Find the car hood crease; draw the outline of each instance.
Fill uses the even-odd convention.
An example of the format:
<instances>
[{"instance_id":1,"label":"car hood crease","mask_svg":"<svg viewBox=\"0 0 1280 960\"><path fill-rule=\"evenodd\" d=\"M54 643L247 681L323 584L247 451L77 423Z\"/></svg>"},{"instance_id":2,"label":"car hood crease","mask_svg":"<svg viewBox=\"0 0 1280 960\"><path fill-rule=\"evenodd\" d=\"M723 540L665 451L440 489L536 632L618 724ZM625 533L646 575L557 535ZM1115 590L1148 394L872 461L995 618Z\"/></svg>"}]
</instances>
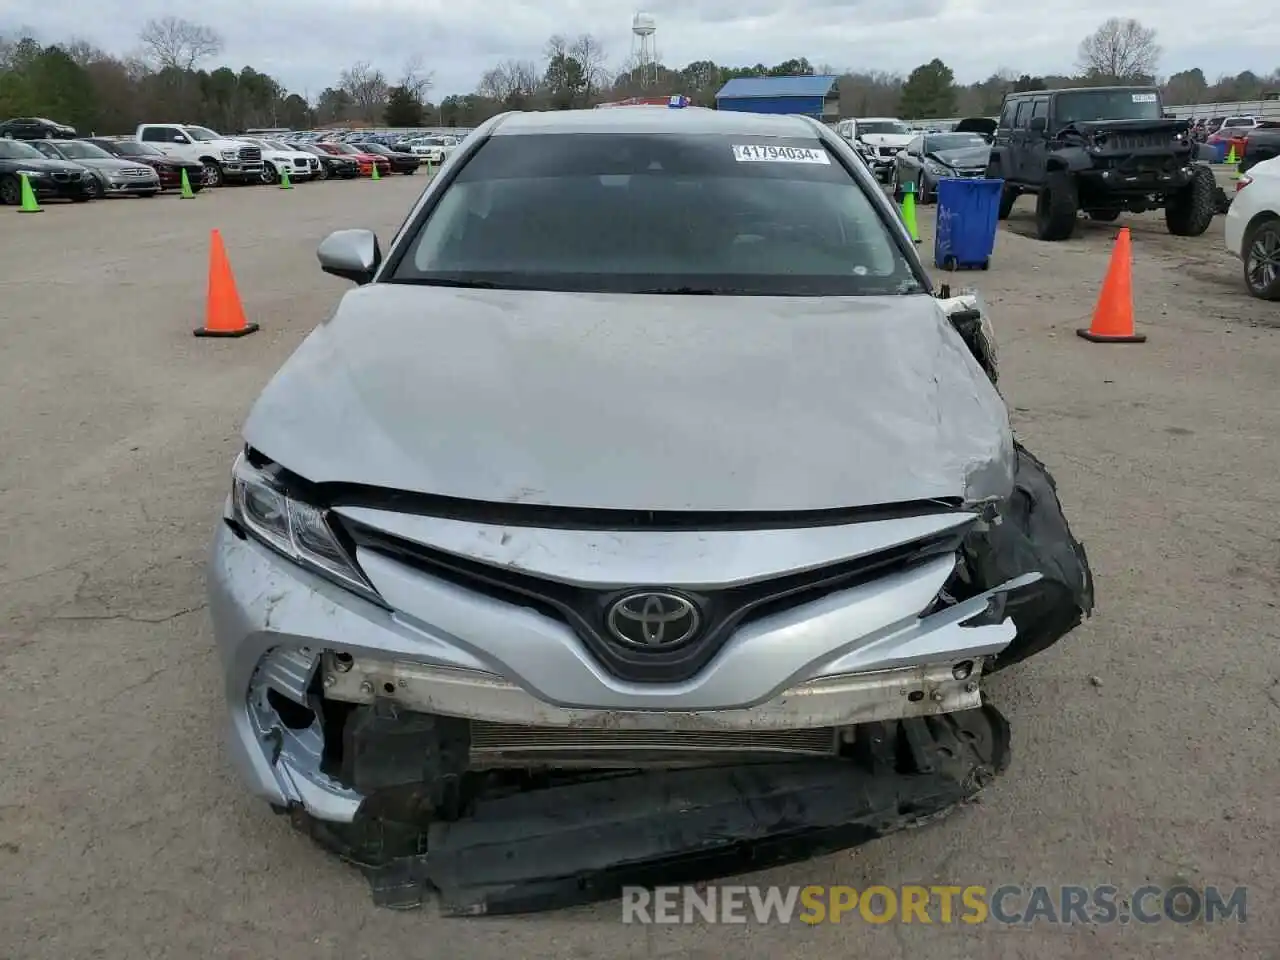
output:
<instances>
[{"instance_id":1,"label":"car hood crease","mask_svg":"<svg viewBox=\"0 0 1280 960\"><path fill-rule=\"evenodd\" d=\"M333 317L314 330L263 391L244 428L247 444L314 483L345 483L482 501L606 509L670 511L774 511L831 509L940 498L983 499L1007 494L1012 484L1012 439L1004 404L933 298L925 296L829 298L642 296L464 289L380 283L348 292Z\"/></svg>"}]
</instances>

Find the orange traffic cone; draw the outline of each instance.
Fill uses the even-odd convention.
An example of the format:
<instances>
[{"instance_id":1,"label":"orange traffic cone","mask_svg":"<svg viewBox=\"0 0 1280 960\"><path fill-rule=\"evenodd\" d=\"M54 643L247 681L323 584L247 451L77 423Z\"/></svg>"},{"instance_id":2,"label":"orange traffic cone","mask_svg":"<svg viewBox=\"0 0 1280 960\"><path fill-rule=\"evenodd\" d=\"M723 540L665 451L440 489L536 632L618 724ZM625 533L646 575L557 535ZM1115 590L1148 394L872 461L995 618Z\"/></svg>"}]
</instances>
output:
<instances>
[{"instance_id":1,"label":"orange traffic cone","mask_svg":"<svg viewBox=\"0 0 1280 960\"><path fill-rule=\"evenodd\" d=\"M1078 336L1091 341L1101 343L1146 342L1147 336L1135 333L1131 270L1131 241L1129 227L1121 228L1115 244L1109 267L1100 292L1090 329L1077 329Z\"/></svg>"},{"instance_id":2,"label":"orange traffic cone","mask_svg":"<svg viewBox=\"0 0 1280 960\"><path fill-rule=\"evenodd\" d=\"M211 240L205 326L193 330L196 337L240 337L257 331L260 325L247 322L221 236L217 229L212 229Z\"/></svg>"}]
</instances>

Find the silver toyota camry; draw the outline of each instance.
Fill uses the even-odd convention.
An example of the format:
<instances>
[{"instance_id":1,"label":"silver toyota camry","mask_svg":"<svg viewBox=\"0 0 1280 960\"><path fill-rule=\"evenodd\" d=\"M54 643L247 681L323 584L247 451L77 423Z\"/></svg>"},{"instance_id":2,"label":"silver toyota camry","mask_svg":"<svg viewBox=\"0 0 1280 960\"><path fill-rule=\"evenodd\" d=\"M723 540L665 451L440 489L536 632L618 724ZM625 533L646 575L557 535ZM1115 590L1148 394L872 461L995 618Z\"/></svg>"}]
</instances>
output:
<instances>
[{"instance_id":1,"label":"silver toyota camry","mask_svg":"<svg viewBox=\"0 0 1280 960\"><path fill-rule=\"evenodd\" d=\"M946 811L1008 765L1008 723L983 694L983 676L1057 642L1092 610L1092 578L1044 466L1015 441L998 388L991 323L976 300L934 289L895 210L847 142L809 118L639 106L635 108L499 115L472 134L444 164L385 251L369 230L340 230L319 246L321 269L357 284L276 374L251 411L207 569L211 608L223 665L232 757L251 790L369 873L378 902L408 905L433 886L449 908L469 913L532 908L614 893L629 869L650 881L690 862L727 871L860 842Z\"/></svg>"}]
</instances>

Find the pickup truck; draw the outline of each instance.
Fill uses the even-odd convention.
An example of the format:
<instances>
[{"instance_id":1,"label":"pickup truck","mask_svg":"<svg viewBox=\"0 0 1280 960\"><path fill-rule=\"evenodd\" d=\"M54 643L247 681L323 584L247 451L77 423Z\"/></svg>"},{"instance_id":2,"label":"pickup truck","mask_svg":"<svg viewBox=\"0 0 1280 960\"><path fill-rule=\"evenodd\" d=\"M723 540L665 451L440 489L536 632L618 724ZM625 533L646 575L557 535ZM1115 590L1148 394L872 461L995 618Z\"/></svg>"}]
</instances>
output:
<instances>
[{"instance_id":1,"label":"pickup truck","mask_svg":"<svg viewBox=\"0 0 1280 960\"><path fill-rule=\"evenodd\" d=\"M204 185L209 186L220 186L227 182L260 182L264 171L261 147L246 140L223 136L202 126L172 123L138 125L135 135L136 140L153 145L167 155L187 161L200 163L204 169Z\"/></svg>"}]
</instances>

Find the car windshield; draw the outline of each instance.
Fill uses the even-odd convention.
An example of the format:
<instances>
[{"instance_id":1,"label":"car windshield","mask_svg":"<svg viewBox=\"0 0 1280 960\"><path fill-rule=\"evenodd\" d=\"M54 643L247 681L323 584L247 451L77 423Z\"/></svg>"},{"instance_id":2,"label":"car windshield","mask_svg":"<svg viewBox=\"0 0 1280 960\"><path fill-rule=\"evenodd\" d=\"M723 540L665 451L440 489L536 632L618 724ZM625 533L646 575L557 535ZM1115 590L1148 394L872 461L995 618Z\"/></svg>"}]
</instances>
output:
<instances>
[{"instance_id":1,"label":"car windshield","mask_svg":"<svg viewBox=\"0 0 1280 960\"><path fill-rule=\"evenodd\" d=\"M347 155L356 155L362 152L356 149L349 144L345 143L335 143L326 144L326 146L335 150L339 153Z\"/></svg>"},{"instance_id":2,"label":"car windshield","mask_svg":"<svg viewBox=\"0 0 1280 960\"><path fill-rule=\"evenodd\" d=\"M136 141L117 141L112 144L114 148L120 155L133 156L164 156L162 152L152 146Z\"/></svg>"},{"instance_id":3,"label":"car windshield","mask_svg":"<svg viewBox=\"0 0 1280 960\"><path fill-rule=\"evenodd\" d=\"M270 149L275 150L288 152L292 149L285 144L275 140L265 139L260 141L264 145Z\"/></svg>"},{"instance_id":4,"label":"car windshield","mask_svg":"<svg viewBox=\"0 0 1280 960\"><path fill-rule=\"evenodd\" d=\"M366 143L358 145L360 149L367 153L386 155L390 152L386 147L378 144L370 144Z\"/></svg>"},{"instance_id":5,"label":"car windshield","mask_svg":"<svg viewBox=\"0 0 1280 960\"><path fill-rule=\"evenodd\" d=\"M37 150L20 141L0 139L0 158L16 160L43 160L47 158Z\"/></svg>"},{"instance_id":6,"label":"car windshield","mask_svg":"<svg viewBox=\"0 0 1280 960\"><path fill-rule=\"evenodd\" d=\"M221 139L220 135L206 128L198 126L189 126L184 129L195 141L208 141Z\"/></svg>"},{"instance_id":7,"label":"car windshield","mask_svg":"<svg viewBox=\"0 0 1280 960\"><path fill-rule=\"evenodd\" d=\"M946 133L927 136L924 149L928 152L944 151L967 148L988 146L987 141L977 134L963 133Z\"/></svg>"},{"instance_id":8,"label":"car windshield","mask_svg":"<svg viewBox=\"0 0 1280 960\"><path fill-rule=\"evenodd\" d=\"M1162 119L1162 110L1157 93L1153 90L1135 89L1120 90L1097 90L1062 93L1057 96L1055 110L1056 122L1060 127L1071 123L1112 120Z\"/></svg>"},{"instance_id":9,"label":"car windshield","mask_svg":"<svg viewBox=\"0 0 1280 960\"><path fill-rule=\"evenodd\" d=\"M112 155L106 151L92 144L78 141L70 141L57 144L60 151L66 158L79 160L84 159L113 159Z\"/></svg>"},{"instance_id":10,"label":"car windshield","mask_svg":"<svg viewBox=\"0 0 1280 960\"><path fill-rule=\"evenodd\" d=\"M810 296L883 295L921 291L920 280L900 247L900 227L816 139L710 135L530 135L493 137L457 174L395 268L392 282L592 292Z\"/></svg>"},{"instance_id":11,"label":"car windshield","mask_svg":"<svg viewBox=\"0 0 1280 960\"><path fill-rule=\"evenodd\" d=\"M908 125L899 121L884 120L882 121L857 121L857 130L859 134L875 134L908 135L913 131Z\"/></svg>"}]
</instances>

